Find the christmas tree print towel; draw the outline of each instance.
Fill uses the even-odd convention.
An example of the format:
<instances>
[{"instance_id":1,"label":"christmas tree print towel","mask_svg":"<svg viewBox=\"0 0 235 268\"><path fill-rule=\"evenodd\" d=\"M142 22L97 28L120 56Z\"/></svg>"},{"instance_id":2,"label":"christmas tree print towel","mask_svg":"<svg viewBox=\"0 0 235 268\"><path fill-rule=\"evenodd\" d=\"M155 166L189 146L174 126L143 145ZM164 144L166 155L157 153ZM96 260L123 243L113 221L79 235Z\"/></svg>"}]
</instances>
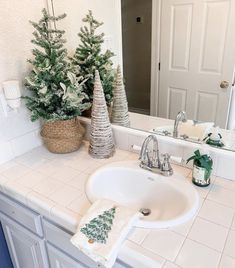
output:
<instances>
[{"instance_id":1,"label":"christmas tree print towel","mask_svg":"<svg viewBox=\"0 0 235 268\"><path fill-rule=\"evenodd\" d=\"M104 267L111 268L115 262L120 248L134 224L141 216L142 214L136 211L123 206L121 206L112 201L108 200L99 200L92 204L92 205L82 219L78 227L77 233L73 236L71 240L72 244L94 261L99 264L103 265Z\"/></svg>"},{"instance_id":2,"label":"christmas tree print towel","mask_svg":"<svg viewBox=\"0 0 235 268\"><path fill-rule=\"evenodd\" d=\"M87 241L90 243L94 243L94 242L106 244L107 242L108 236L108 232L111 231L116 210L116 207L114 207L110 209L105 211L100 215L99 215L93 219L82 228L81 227L81 232L86 235L86 236L89 240Z\"/></svg>"}]
</instances>

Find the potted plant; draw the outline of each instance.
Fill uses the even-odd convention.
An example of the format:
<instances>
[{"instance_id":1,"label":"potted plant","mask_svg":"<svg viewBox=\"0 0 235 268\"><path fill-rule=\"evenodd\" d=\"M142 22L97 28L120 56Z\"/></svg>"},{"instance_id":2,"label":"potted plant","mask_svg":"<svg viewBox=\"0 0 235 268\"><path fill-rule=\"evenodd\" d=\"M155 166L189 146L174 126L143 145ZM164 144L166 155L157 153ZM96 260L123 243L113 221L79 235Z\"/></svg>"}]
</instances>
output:
<instances>
[{"instance_id":1,"label":"potted plant","mask_svg":"<svg viewBox=\"0 0 235 268\"><path fill-rule=\"evenodd\" d=\"M89 100L92 104L93 99L93 95L95 76L95 71L98 70L104 92L106 103L110 114L111 111L111 105L113 97L113 92L115 73L111 59L115 54L109 50L106 50L103 54L102 49L102 45L104 42L104 33L97 34L96 32L103 23L96 20L93 15L92 11L89 10L89 12L82 21L87 24L81 28L79 35L81 43L79 45L76 49L75 53L71 59L72 65L79 70L79 73L84 77L82 78L87 79L84 85L84 91L89 96ZM87 110L85 116L90 117L91 111Z\"/></svg>"},{"instance_id":2,"label":"potted plant","mask_svg":"<svg viewBox=\"0 0 235 268\"><path fill-rule=\"evenodd\" d=\"M49 15L45 8L42 12L43 15L39 23L31 22L36 31L33 32L34 38L31 42L38 47L32 50L34 58L28 61L32 66L32 70L26 78L25 88L29 90L31 94L24 97L27 107L31 112L31 120L34 121L39 119L43 119L43 124L41 134L45 144L50 151L56 153L65 153L77 150L81 143L82 138L84 134L84 130L78 122L77 118L82 112L90 107L87 96L83 91L84 79L74 74L74 70L67 58L67 51L64 47L65 40L63 38L64 31L60 30L56 28L52 29L51 26L66 16L65 14L55 17Z\"/></svg>"},{"instance_id":3,"label":"potted plant","mask_svg":"<svg viewBox=\"0 0 235 268\"><path fill-rule=\"evenodd\" d=\"M209 155L205 154L201 154L199 150L197 150L193 153L195 154L187 160L187 163L193 160L193 172L192 179L193 183L197 185L198 186L204 187L209 185L210 183L210 178L212 170L213 162L213 161Z\"/></svg>"}]
</instances>

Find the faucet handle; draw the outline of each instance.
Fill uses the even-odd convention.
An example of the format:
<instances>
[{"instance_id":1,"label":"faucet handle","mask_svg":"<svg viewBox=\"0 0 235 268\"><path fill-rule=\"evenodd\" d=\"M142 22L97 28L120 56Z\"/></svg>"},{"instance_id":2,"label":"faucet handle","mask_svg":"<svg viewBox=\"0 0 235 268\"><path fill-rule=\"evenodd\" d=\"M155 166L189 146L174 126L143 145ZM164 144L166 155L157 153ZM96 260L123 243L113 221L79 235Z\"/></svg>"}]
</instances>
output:
<instances>
[{"instance_id":1,"label":"faucet handle","mask_svg":"<svg viewBox=\"0 0 235 268\"><path fill-rule=\"evenodd\" d=\"M170 163L170 157L171 157L170 155L166 153L166 154L161 155L163 156L163 161L161 167L161 172L162 172L164 176L171 176L173 174L173 170Z\"/></svg>"}]
</instances>

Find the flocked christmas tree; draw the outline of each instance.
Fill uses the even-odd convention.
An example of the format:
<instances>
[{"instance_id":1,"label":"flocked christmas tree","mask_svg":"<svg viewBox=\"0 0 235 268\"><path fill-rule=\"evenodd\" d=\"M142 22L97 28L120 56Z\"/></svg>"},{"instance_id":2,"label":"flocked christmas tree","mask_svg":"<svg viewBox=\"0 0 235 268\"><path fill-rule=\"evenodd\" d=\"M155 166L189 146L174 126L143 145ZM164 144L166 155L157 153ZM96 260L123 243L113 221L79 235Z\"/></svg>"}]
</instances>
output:
<instances>
[{"instance_id":1,"label":"flocked christmas tree","mask_svg":"<svg viewBox=\"0 0 235 268\"><path fill-rule=\"evenodd\" d=\"M67 59L67 52L63 45L66 41L62 38L65 31L50 27L58 21L62 20L66 15L64 14L56 17L49 15L45 8L42 11L42 19L37 23L32 21L31 23L35 29L33 33L34 38L31 42L37 47L32 50L34 58L28 61L32 66L32 70L28 77L26 77L26 88L32 92L31 95L24 97L26 100L26 105L31 112L31 120L34 121L40 118L47 120L64 120L71 119L81 114L81 112L89 108L89 103L87 103L87 96L83 91L83 85L85 81L82 77L77 74L75 76L73 68Z\"/></svg>"},{"instance_id":2,"label":"flocked christmas tree","mask_svg":"<svg viewBox=\"0 0 235 268\"><path fill-rule=\"evenodd\" d=\"M112 228L114 217L115 217L116 209L115 207L111 208L111 209L104 211L104 213L91 220L90 222L85 225L85 227L81 228L81 232L86 235L87 238L89 243L93 243L96 242L104 244L106 243L108 238L108 234Z\"/></svg>"},{"instance_id":3,"label":"flocked christmas tree","mask_svg":"<svg viewBox=\"0 0 235 268\"><path fill-rule=\"evenodd\" d=\"M98 34L96 32L97 30L103 23L97 21L94 17L91 10L89 13L83 20L87 25L86 25L80 29L80 33L77 35L81 38L81 43L76 50L72 60L73 65L77 67L80 71L81 75L86 79L89 79L85 82L85 86L84 88L86 93L89 97L92 102L93 98L93 94L95 75L95 71L98 70L99 72L103 88L107 105L111 104L113 96L114 71L112 67L113 63L112 63L111 59L114 55L109 49L102 53L102 45L104 42L104 33Z\"/></svg>"}]
</instances>

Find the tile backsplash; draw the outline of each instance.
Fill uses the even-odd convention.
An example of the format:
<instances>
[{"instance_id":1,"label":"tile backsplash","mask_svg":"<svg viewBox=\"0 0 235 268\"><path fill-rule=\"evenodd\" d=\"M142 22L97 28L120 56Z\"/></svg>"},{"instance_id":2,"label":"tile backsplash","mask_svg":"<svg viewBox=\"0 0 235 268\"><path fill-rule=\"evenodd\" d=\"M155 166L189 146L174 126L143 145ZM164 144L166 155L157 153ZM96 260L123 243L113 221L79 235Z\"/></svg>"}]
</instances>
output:
<instances>
[{"instance_id":1,"label":"tile backsplash","mask_svg":"<svg viewBox=\"0 0 235 268\"><path fill-rule=\"evenodd\" d=\"M24 95L23 81L26 74L29 70L29 65L27 61L32 55L31 50L33 46L31 42L33 29L32 25L29 22L29 20L38 21L41 16L41 9L46 6L46 0L40 0L36 1L28 0L21 1L15 0L10 1L0 1L0 10L2 10L0 20L0 30L1 34L0 51L0 94L2 94L1 90L2 82L9 80L19 80L22 87L22 94ZM34 123L30 122L29 114L23 104L17 113L13 111L9 111L7 117L4 114L2 103L0 101L0 163L5 162L17 156L26 152L31 149L42 144L38 135L39 123Z\"/></svg>"},{"instance_id":2,"label":"tile backsplash","mask_svg":"<svg viewBox=\"0 0 235 268\"><path fill-rule=\"evenodd\" d=\"M21 107L18 112L11 111L8 115L8 117L4 117L4 115L0 113L0 126L1 124L0 133L0 164L10 160L42 144L39 134L39 130L40 126L38 122L33 124L30 120L30 116L28 111L23 107Z\"/></svg>"},{"instance_id":3,"label":"tile backsplash","mask_svg":"<svg viewBox=\"0 0 235 268\"><path fill-rule=\"evenodd\" d=\"M188 142L181 140L176 140L168 137L162 136L158 136L158 138L160 153L167 153L171 155L171 156L182 157L182 166L192 168L192 162L186 165L186 160L191 156L195 150L200 149L205 151L205 153L209 153L213 161L213 175L229 179L230 180L235 180L234 165L235 167L235 152L228 151L215 148L211 147L207 145L201 145ZM132 147L134 145L141 146L144 140L150 133L138 130L129 128L125 128L118 126L113 125L113 129L114 137L116 145L119 149L130 151L138 153L139 152L134 151ZM86 126L87 131L86 138L89 141L90 120L85 118L81 118L82 121Z\"/></svg>"}]
</instances>

